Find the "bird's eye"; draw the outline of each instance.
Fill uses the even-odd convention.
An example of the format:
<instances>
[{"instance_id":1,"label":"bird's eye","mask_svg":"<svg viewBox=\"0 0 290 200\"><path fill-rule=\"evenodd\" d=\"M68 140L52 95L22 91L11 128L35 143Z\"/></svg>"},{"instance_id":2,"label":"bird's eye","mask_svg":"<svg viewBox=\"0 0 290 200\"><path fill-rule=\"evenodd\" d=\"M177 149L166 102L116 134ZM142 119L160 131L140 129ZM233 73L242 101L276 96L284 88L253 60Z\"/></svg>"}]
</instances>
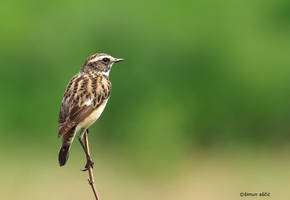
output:
<instances>
[{"instance_id":1,"label":"bird's eye","mask_svg":"<svg viewBox=\"0 0 290 200\"><path fill-rule=\"evenodd\" d=\"M106 63L110 61L110 59L105 57L105 58L102 59L102 61Z\"/></svg>"}]
</instances>

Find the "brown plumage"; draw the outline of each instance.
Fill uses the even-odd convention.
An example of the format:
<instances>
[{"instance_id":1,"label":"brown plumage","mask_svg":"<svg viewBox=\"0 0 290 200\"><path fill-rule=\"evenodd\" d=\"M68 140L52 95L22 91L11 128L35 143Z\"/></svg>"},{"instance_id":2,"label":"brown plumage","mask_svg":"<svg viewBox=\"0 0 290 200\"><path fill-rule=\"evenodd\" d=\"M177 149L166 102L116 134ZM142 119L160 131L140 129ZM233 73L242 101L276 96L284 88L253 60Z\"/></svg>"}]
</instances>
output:
<instances>
[{"instance_id":1,"label":"brown plumage","mask_svg":"<svg viewBox=\"0 0 290 200\"><path fill-rule=\"evenodd\" d=\"M111 83L109 79L109 73L112 66L114 63L124 60L114 58L106 54L94 54L86 60L80 72L73 77L68 84L63 97L59 114L58 137L62 137L62 146L59 153L59 162L60 166L64 165L68 159L70 147L77 131L80 130L85 130L96 121L101 114L110 96L111 88Z\"/></svg>"}]
</instances>

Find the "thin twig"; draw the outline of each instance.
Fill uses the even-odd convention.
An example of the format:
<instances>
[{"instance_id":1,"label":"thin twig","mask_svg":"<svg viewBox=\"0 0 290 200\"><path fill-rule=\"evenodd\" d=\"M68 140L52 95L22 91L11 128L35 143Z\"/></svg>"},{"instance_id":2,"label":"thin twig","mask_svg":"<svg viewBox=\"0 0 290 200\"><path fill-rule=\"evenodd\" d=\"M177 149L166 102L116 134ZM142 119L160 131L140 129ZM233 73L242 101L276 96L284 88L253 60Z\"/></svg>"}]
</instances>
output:
<instances>
[{"instance_id":1,"label":"thin twig","mask_svg":"<svg viewBox=\"0 0 290 200\"><path fill-rule=\"evenodd\" d=\"M96 191L96 187L95 187L93 174L92 167L91 165L88 165L88 169L89 177L88 181L92 189L96 200L98 200L98 196ZM89 146L88 139L87 130L84 134L85 147L86 147L89 157L90 155Z\"/></svg>"}]
</instances>

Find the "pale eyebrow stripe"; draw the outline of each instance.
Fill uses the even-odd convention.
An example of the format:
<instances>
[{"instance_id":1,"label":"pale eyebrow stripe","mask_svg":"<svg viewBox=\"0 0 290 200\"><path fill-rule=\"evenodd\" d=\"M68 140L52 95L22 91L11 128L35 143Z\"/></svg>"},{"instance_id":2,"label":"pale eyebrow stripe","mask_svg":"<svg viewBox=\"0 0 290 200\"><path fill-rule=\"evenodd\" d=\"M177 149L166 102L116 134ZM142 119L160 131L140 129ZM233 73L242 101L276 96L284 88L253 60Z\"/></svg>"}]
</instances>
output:
<instances>
[{"instance_id":1,"label":"pale eyebrow stripe","mask_svg":"<svg viewBox=\"0 0 290 200\"><path fill-rule=\"evenodd\" d=\"M93 62L101 60L104 58L109 58L111 61L112 57L108 56L100 56L98 57L97 57L89 61L89 62Z\"/></svg>"}]
</instances>

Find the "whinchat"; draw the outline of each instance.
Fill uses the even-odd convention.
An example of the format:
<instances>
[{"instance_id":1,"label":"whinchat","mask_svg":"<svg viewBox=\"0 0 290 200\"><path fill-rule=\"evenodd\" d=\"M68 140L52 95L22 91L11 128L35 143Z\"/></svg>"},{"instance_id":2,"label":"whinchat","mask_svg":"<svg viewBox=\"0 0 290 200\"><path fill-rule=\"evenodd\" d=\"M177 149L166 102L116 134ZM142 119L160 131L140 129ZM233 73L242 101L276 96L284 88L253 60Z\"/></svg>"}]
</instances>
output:
<instances>
[{"instance_id":1,"label":"whinchat","mask_svg":"<svg viewBox=\"0 0 290 200\"><path fill-rule=\"evenodd\" d=\"M93 165L93 163L82 140L84 134L88 129L101 115L106 105L111 93L111 83L109 79L109 74L113 64L125 60L121 58L115 58L107 54L101 53L97 53L87 58L80 71L69 82L66 88L62 101L59 114L58 127L58 137L62 137L62 144L58 158L60 166L63 166L67 162L72 142L77 132L80 131L79 136L79 140L87 156L87 163L84 169L88 169L88 165Z\"/></svg>"}]
</instances>

